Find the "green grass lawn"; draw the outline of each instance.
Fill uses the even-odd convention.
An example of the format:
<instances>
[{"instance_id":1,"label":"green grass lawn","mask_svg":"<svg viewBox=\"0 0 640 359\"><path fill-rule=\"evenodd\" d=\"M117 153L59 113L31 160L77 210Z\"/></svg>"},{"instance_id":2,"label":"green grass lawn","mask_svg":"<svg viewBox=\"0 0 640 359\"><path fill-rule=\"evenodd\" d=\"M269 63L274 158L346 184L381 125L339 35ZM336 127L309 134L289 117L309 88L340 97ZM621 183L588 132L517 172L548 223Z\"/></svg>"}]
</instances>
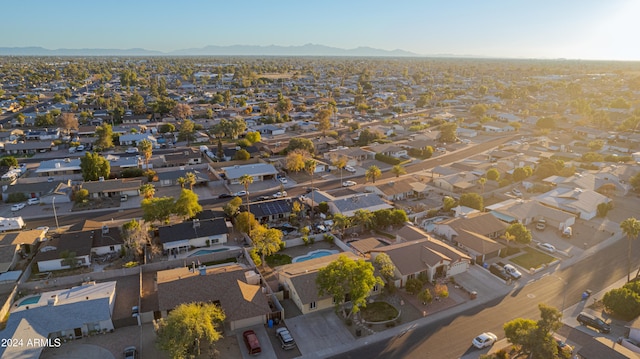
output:
<instances>
[{"instance_id":1,"label":"green grass lawn","mask_svg":"<svg viewBox=\"0 0 640 359\"><path fill-rule=\"evenodd\" d=\"M523 249L526 253L511 259L512 262L526 269L533 268L538 268L555 260L556 258L547 254L532 248L528 247L524 247Z\"/></svg>"},{"instance_id":2,"label":"green grass lawn","mask_svg":"<svg viewBox=\"0 0 640 359\"><path fill-rule=\"evenodd\" d=\"M268 256L265 257L266 263L271 267L279 266L283 265L290 264L292 263L292 259L289 255L276 253L272 255Z\"/></svg>"},{"instance_id":3,"label":"green grass lawn","mask_svg":"<svg viewBox=\"0 0 640 359\"><path fill-rule=\"evenodd\" d=\"M380 322L395 319L398 315L398 310L391 305L385 302L375 302L373 303L369 303L366 307L361 309L361 315L363 319L369 322Z\"/></svg>"}]
</instances>

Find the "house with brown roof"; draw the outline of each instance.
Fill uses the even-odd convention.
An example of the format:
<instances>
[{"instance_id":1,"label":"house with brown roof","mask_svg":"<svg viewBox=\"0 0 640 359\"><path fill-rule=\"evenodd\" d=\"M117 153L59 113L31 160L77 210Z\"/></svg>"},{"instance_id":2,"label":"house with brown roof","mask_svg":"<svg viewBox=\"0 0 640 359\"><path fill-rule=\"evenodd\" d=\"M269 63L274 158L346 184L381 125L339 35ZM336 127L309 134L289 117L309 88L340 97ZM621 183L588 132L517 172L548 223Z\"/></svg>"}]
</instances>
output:
<instances>
[{"instance_id":1,"label":"house with brown roof","mask_svg":"<svg viewBox=\"0 0 640 359\"><path fill-rule=\"evenodd\" d=\"M142 181L138 179L114 179L110 180L96 181L82 182L81 187L89 192L89 196L93 198L108 197L118 197L124 194L131 196L138 196Z\"/></svg>"},{"instance_id":2,"label":"house with brown roof","mask_svg":"<svg viewBox=\"0 0 640 359\"><path fill-rule=\"evenodd\" d=\"M336 260L340 255L344 255L351 259L355 260L362 259L350 252L344 252L300 262L289 264L276 268L276 275L280 284L284 287L285 294L290 298L303 314L306 314L320 310L331 308L335 305L333 299L329 294L319 295L316 280L319 270L325 267L331 262ZM371 295L380 293L380 288L374 288Z\"/></svg>"},{"instance_id":3,"label":"house with brown roof","mask_svg":"<svg viewBox=\"0 0 640 359\"><path fill-rule=\"evenodd\" d=\"M163 167L173 167L190 165L194 165L202 163L202 154L198 151L190 148L183 151L170 154L166 154L162 156L163 162Z\"/></svg>"},{"instance_id":4,"label":"house with brown roof","mask_svg":"<svg viewBox=\"0 0 640 359\"><path fill-rule=\"evenodd\" d=\"M468 172L460 172L453 174L435 178L433 180L432 185L450 192L458 192L470 189L476 186L479 178L476 174Z\"/></svg>"},{"instance_id":5,"label":"house with brown roof","mask_svg":"<svg viewBox=\"0 0 640 359\"><path fill-rule=\"evenodd\" d=\"M381 253L386 253L395 265L395 285L402 288L408 280L424 275L430 282L437 278L444 278L456 275L464 272L468 269L471 262L471 257L459 250L441 241L434 239L419 229L411 226L404 226L405 232L410 231L414 233L403 233L408 237L422 237L421 239L413 240L406 242L401 242L387 246L380 247L372 249L370 253L373 261Z\"/></svg>"},{"instance_id":6,"label":"house with brown roof","mask_svg":"<svg viewBox=\"0 0 640 359\"><path fill-rule=\"evenodd\" d=\"M258 282L250 283L248 278L254 278L252 271L248 271L236 264L227 266L212 268L201 267L197 269L182 267L157 272L157 288L159 310L164 318L168 312L181 304L198 302L218 304L224 311L225 315L225 327L232 331L251 326L265 324L269 313L271 312L268 300Z\"/></svg>"},{"instance_id":7,"label":"house with brown roof","mask_svg":"<svg viewBox=\"0 0 640 359\"><path fill-rule=\"evenodd\" d=\"M53 271L72 268L70 263L66 262L72 258L67 255L73 255L77 266L90 266L91 262L91 250L92 242L88 235L75 233L65 233L42 244L38 252L34 258L34 262L37 263L38 269L41 272Z\"/></svg>"},{"instance_id":8,"label":"house with brown roof","mask_svg":"<svg viewBox=\"0 0 640 359\"><path fill-rule=\"evenodd\" d=\"M14 269L14 268L21 256L25 256L33 252L36 248L39 242L45 239L46 232L41 229L35 229L16 232L11 232L0 235L0 273L3 273Z\"/></svg>"},{"instance_id":9,"label":"house with brown roof","mask_svg":"<svg viewBox=\"0 0 640 359\"><path fill-rule=\"evenodd\" d=\"M467 216L454 218L435 223L433 232L455 243L455 245L464 249L474 256L476 261L482 261L499 256L500 251L505 247L494 240L504 234L508 225L489 213L474 213Z\"/></svg>"},{"instance_id":10,"label":"house with brown roof","mask_svg":"<svg viewBox=\"0 0 640 359\"><path fill-rule=\"evenodd\" d=\"M400 179L396 178L383 183L372 184L365 187L366 191L375 193L387 200L392 201L404 200L414 195L415 193L415 188L412 184L417 181L411 177Z\"/></svg>"},{"instance_id":11,"label":"house with brown roof","mask_svg":"<svg viewBox=\"0 0 640 359\"><path fill-rule=\"evenodd\" d=\"M539 220L544 219L547 227L554 228L560 231L575 224L576 215L554 208L546 206L536 201L519 199L510 199L484 208L489 211L492 215L506 223L512 223L516 221L525 225L529 225Z\"/></svg>"}]
</instances>

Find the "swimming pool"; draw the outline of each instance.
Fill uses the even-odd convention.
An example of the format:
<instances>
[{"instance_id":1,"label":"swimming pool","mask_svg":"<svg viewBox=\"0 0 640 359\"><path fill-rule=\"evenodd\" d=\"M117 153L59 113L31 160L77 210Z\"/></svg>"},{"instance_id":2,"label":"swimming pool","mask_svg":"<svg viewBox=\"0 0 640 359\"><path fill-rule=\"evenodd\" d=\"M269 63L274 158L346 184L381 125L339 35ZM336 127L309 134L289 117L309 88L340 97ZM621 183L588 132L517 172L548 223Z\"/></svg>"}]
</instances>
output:
<instances>
[{"instance_id":1,"label":"swimming pool","mask_svg":"<svg viewBox=\"0 0 640 359\"><path fill-rule=\"evenodd\" d=\"M41 297L42 296L39 295L35 296L29 297L20 302L19 306L24 306L26 305L38 303Z\"/></svg>"},{"instance_id":2,"label":"swimming pool","mask_svg":"<svg viewBox=\"0 0 640 359\"><path fill-rule=\"evenodd\" d=\"M308 255L295 257L292 261L292 263L296 263L305 261L330 255L335 254L340 252L337 250L326 250L322 249L320 250L316 250L308 253L306 254Z\"/></svg>"},{"instance_id":3,"label":"swimming pool","mask_svg":"<svg viewBox=\"0 0 640 359\"><path fill-rule=\"evenodd\" d=\"M221 248L217 249L210 249L212 250L207 249L199 250L187 256L189 257L198 256L213 253L230 250L228 249L230 248Z\"/></svg>"}]
</instances>

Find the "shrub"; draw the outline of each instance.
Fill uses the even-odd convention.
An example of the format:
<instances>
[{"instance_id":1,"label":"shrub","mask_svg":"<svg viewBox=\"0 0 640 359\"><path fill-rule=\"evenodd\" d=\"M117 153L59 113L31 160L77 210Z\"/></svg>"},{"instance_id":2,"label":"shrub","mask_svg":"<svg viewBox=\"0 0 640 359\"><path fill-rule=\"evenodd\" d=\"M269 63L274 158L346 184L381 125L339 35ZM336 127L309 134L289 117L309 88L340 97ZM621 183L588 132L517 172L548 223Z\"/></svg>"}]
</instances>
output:
<instances>
[{"instance_id":1,"label":"shrub","mask_svg":"<svg viewBox=\"0 0 640 359\"><path fill-rule=\"evenodd\" d=\"M13 203L22 202L27 200L27 198L25 194L20 192L16 192L8 195L6 203Z\"/></svg>"},{"instance_id":2,"label":"shrub","mask_svg":"<svg viewBox=\"0 0 640 359\"><path fill-rule=\"evenodd\" d=\"M418 275L418 279L424 284L425 284L430 281L429 280L428 275L425 273L421 273Z\"/></svg>"},{"instance_id":3,"label":"shrub","mask_svg":"<svg viewBox=\"0 0 640 359\"><path fill-rule=\"evenodd\" d=\"M435 286L435 290L436 296L443 298L447 298L449 294L447 285L445 284L436 284Z\"/></svg>"},{"instance_id":4,"label":"shrub","mask_svg":"<svg viewBox=\"0 0 640 359\"><path fill-rule=\"evenodd\" d=\"M424 303L431 303L433 299L432 293L431 292L429 288L426 288L418 294L418 298Z\"/></svg>"},{"instance_id":5,"label":"shrub","mask_svg":"<svg viewBox=\"0 0 640 359\"><path fill-rule=\"evenodd\" d=\"M74 199L76 203L81 203L87 200L89 193L87 189L81 189L74 193Z\"/></svg>"},{"instance_id":6,"label":"shrub","mask_svg":"<svg viewBox=\"0 0 640 359\"><path fill-rule=\"evenodd\" d=\"M375 159L382 162L392 165L396 165L401 163L404 162L400 159L394 157L388 156L378 153L375 155Z\"/></svg>"},{"instance_id":7,"label":"shrub","mask_svg":"<svg viewBox=\"0 0 640 359\"><path fill-rule=\"evenodd\" d=\"M332 235L328 234L324 234L324 240L328 243L333 244L334 242L334 237Z\"/></svg>"},{"instance_id":8,"label":"shrub","mask_svg":"<svg viewBox=\"0 0 640 359\"><path fill-rule=\"evenodd\" d=\"M422 288L423 284L419 279L413 278L406 281L405 290L409 293L415 295L419 293Z\"/></svg>"},{"instance_id":9,"label":"shrub","mask_svg":"<svg viewBox=\"0 0 640 359\"><path fill-rule=\"evenodd\" d=\"M627 320L637 317L640 313L640 296L628 288L622 287L624 288L619 288L613 289L605 294L602 301L605 307L613 313Z\"/></svg>"},{"instance_id":10,"label":"shrub","mask_svg":"<svg viewBox=\"0 0 640 359\"><path fill-rule=\"evenodd\" d=\"M123 265L123 267L128 268L130 268L138 266L138 262L132 261L128 262Z\"/></svg>"},{"instance_id":11,"label":"shrub","mask_svg":"<svg viewBox=\"0 0 640 359\"><path fill-rule=\"evenodd\" d=\"M256 266L261 266L262 264L262 262L259 254L258 254L256 249L252 249L250 252L250 256Z\"/></svg>"},{"instance_id":12,"label":"shrub","mask_svg":"<svg viewBox=\"0 0 640 359\"><path fill-rule=\"evenodd\" d=\"M121 177L123 178L127 178L142 177L144 174L144 170L140 168L126 168L128 169L124 169L121 173Z\"/></svg>"}]
</instances>

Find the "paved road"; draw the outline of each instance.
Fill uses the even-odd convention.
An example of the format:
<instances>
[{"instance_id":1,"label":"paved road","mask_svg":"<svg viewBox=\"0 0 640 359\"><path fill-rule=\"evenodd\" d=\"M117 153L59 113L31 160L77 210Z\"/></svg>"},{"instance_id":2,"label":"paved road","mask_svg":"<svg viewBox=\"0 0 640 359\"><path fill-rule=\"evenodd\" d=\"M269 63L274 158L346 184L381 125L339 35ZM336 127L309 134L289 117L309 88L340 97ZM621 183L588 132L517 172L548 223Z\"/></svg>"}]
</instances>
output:
<instances>
[{"instance_id":1,"label":"paved road","mask_svg":"<svg viewBox=\"0 0 640 359\"><path fill-rule=\"evenodd\" d=\"M332 357L337 358L456 358L464 356L485 353L489 350L478 351L472 348L471 341L476 335L485 331L491 331L497 334L499 338L504 338L502 327L505 322L518 317L530 318L535 320L539 319L538 303L545 303L561 309L564 301L565 308L580 301L580 295L587 288L597 292L626 275L626 264L627 242L625 238L591 256L578 262L574 265L561 270L549 269L551 273L532 283L484 305L451 315L423 327L416 328L405 334L375 342L370 342L366 345ZM612 327L612 333L608 336L614 339L625 330L621 325L617 324ZM640 242L634 240L632 253L637 253L640 249ZM640 258L636 257L632 266L633 269L640 265Z\"/></svg>"}]
</instances>

